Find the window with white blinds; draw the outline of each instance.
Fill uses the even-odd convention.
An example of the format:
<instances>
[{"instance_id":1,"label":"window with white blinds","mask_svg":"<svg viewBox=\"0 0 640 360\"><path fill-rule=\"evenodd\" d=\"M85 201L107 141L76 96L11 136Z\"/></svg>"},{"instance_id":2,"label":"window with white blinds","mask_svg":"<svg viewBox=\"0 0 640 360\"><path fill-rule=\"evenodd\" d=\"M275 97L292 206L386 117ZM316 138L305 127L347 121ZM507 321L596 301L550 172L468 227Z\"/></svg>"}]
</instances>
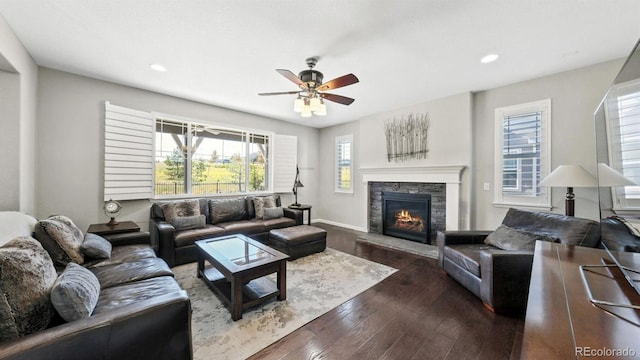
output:
<instances>
[{"instance_id":1,"label":"window with white blinds","mask_svg":"<svg viewBox=\"0 0 640 360\"><path fill-rule=\"evenodd\" d=\"M495 116L496 135L495 162L496 170L495 185L495 203L499 205L506 205L511 206L518 205L532 207L550 207L550 200L547 189L539 185L541 179L549 173L550 155L550 100L541 101L496 109Z\"/></svg>"},{"instance_id":2,"label":"window with white blinds","mask_svg":"<svg viewBox=\"0 0 640 360\"><path fill-rule=\"evenodd\" d=\"M153 120L150 113L114 105L106 101L105 106L105 138L104 167L104 200L123 200L144 199L153 198Z\"/></svg>"},{"instance_id":3,"label":"window with white blinds","mask_svg":"<svg viewBox=\"0 0 640 360\"><path fill-rule=\"evenodd\" d=\"M353 193L353 185L352 181L353 167L353 135L336 136L335 153L335 192L346 193Z\"/></svg>"},{"instance_id":4,"label":"window with white blinds","mask_svg":"<svg viewBox=\"0 0 640 360\"><path fill-rule=\"evenodd\" d=\"M634 81L618 85L610 90L605 103L607 119L610 166L638 184L640 184L640 81ZM640 186L625 186L612 189L614 194L614 209L635 209L640 208Z\"/></svg>"}]
</instances>

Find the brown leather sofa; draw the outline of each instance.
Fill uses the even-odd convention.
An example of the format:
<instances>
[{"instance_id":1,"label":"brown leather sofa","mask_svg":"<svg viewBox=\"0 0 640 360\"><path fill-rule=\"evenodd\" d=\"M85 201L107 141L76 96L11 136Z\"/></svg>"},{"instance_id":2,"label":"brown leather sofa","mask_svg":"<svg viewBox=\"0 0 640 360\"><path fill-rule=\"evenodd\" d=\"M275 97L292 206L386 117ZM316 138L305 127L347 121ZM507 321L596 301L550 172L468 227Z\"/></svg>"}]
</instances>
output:
<instances>
[{"instance_id":1,"label":"brown leather sofa","mask_svg":"<svg viewBox=\"0 0 640 360\"><path fill-rule=\"evenodd\" d=\"M439 265L445 272L482 300L486 307L499 314L521 313L526 307L534 250L503 250L483 242L492 231L446 231L437 233L437 242L439 254ZM592 247L598 247L600 238L600 227L598 222L559 214L513 209L508 210L502 224L512 228L553 238L564 244Z\"/></svg>"},{"instance_id":2,"label":"brown leather sofa","mask_svg":"<svg viewBox=\"0 0 640 360\"><path fill-rule=\"evenodd\" d=\"M83 264L97 276L101 287L98 302L90 317L65 323L62 319L58 319L46 329L0 344L0 359L30 359L115 359L192 359L191 322L191 304L186 292L180 288L165 262L155 256L148 233L114 235L109 239L113 246L111 259L93 261Z\"/></svg>"},{"instance_id":3,"label":"brown leather sofa","mask_svg":"<svg viewBox=\"0 0 640 360\"><path fill-rule=\"evenodd\" d=\"M283 208L283 217L265 220L255 218L255 211L253 199L257 196L247 196L243 197L209 198L199 198L200 214L206 215L206 224L201 228L182 230L178 230L166 220L162 205L171 201L156 202L151 206L150 213L149 229L151 234L152 242L157 249L159 255L171 267L196 261L195 241L208 238L232 234L243 234L267 244L269 231L273 229L283 228L302 224L302 211L293 209ZM281 207L280 195L268 195L274 197L276 206ZM215 219L223 218L223 222Z\"/></svg>"}]
</instances>

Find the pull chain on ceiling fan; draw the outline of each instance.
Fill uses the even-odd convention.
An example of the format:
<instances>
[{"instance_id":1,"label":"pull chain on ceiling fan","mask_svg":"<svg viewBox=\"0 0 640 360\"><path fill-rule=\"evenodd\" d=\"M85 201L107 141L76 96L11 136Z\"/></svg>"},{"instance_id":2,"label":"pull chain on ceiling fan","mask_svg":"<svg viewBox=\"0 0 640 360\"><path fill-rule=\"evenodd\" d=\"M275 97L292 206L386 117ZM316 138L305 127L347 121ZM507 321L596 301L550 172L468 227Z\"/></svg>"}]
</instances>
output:
<instances>
[{"instance_id":1,"label":"pull chain on ceiling fan","mask_svg":"<svg viewBox=\"0 0 640 360\"><path fill-rule=\"evenodd\" d=\"M296 91L261 93L257 95L264 96L294 94L298 95L294 103L294 111L301 113L301 117L309 117L313 114L321 116L326 115L326 106L323 100L327 100L345 105L349 105L354 102L353 98L323 92L358 83L359 79L353 74L348 74L323 83L323 73L313 69L319 60L318 56L305 59L309 69L301 71L297 76L291 71L284 69L276 69L277 72L294 83L299 86L300 90Z\"/></svg>"}]
</instances>

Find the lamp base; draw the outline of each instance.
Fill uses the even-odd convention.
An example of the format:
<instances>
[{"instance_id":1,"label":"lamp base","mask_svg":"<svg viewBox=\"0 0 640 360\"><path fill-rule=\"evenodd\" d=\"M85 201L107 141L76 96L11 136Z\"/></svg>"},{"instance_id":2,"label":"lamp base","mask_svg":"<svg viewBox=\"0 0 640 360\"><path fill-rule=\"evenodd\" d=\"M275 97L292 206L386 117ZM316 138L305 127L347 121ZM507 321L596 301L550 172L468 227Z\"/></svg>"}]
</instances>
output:
<instances>
[{"instance_id":1,"label":"lamp base","mask_svg":"<svg viewBox=\"0 0 640 360\"><path fill-rule=\"evenodd\" d=\"M565 199L565 215L568 216L574 216L575 210L575 196L573 192L573 187L567 187L567 191Z\"/></svg>"},{"instance_id":2,"label":"lamp base","mask_svg":"<svg viewBox=\"0 0 640 360\"><path fill-rule=\"evenodd\" d=\"M109 222L105 225L110 226L115 226L119 224L115 219L114 217L111 217Z\"/></svg>"}]
</instances>

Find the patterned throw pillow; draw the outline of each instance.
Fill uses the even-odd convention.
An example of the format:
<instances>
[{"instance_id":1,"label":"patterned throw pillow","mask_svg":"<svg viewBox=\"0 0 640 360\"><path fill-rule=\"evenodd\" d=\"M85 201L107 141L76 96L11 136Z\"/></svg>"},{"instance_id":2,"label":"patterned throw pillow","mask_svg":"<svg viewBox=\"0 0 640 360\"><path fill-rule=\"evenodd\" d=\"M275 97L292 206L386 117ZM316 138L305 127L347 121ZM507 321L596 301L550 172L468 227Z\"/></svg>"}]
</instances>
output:
<instances>
[{"instance_id":1,"label":"patterned throw pillow","mask_svg":"<svg viewBox=\"0 0 640 360\"><path fill-rule=\"evenodd\" d=\"M80 264L84 263L84 257L80 249L84 239L82 232L70 219L64 216L53 216L38 222L35 227L35 232L36 238L49 253L55 265L62 268L66 266L69 262L74 262Z\"/></svg>"},{"instance_id":2,"label":"patterned throw pillow","mask_svg":"<svg viewBox=\"0 0 640 360\"><path fill-rule=\"evenodd\" d=\"M69 263L63 272L55 282L51 291L51 302L60 316L68 322L88 317L91 315L97 303L100 290L100 285L96 276L89 270L81 266L74 263Z\"/></svg>"},{"instance_id":3,"label":"patterned throw pillow","mask_svg":"<svg viewBox=\"0 0 640 360\"><path fill-rule=\"evenodd\" d=\"M162 204L161 206L163 210L165 220L170 223L176 218L179 217L191 216L200 215L200 204L198 199L194 199L192 200L185 200L181 201L169 202Z\"/></svg>"},{"instance_id":4,"label":"patterned throw pillow","mask_svg":"<svg viewBox=\"0 0 640 360\"><path fill-rule=\"evenodd\" d=\"M533 250L535 247L536 240L554 242L559 242L559 239L551 237L546 235L529 232L509 227L505 225L500 225L495 231L488 235L484 242L489 245L491 245L504 250Z\"/></svg>"},{"instance_id":5,"label":"patterned throw pillow","mask_svg":"<svg viewBox=\"0 0 640 360\"><path fill-rule=\"evenodd\" d=\"M264 219L264 208L276 208L276 199L272 196L267 196L265 197L257 197L253 199L255 211L255 219Z\"/></svg>"},{"instance_id":6,"label":"patterned throw pillow","mask_svg":"<svg viewBox=\"0 0 640 360\"><path fill-rule=\"evenodd\" d=\"M50 256L38 241L30 237L18 237L8 242L0 248L0 343L20 337L46 328L55 314L54 310L49 299L51 288L56 280L57 274Z\"/></svg>"},{"instance_id":7,"label":"patterned throw pillow","mask_svg":"<svg viewBox=\"0 0 640 360\"><path fill-rule=\"evenodd\" d=\"M271 208L264 208L263 213L263 219L266 220L278 218L280 218L284 216L284 212L282 207L275 207Z\"/></svg>"},{"instance_id":8,"label":"patterned throw pillow","mask_svg":"<svg viewBox=\"0 0 640 360\"><path fill-rule=\"evenodd\" d=\"M83 242L80 248L82 253L86 256L91 258L98 259L107 259L111 257L112 245L109 241L98 235L91 233L87 233Z\"/></svg>"}]
</instances>

